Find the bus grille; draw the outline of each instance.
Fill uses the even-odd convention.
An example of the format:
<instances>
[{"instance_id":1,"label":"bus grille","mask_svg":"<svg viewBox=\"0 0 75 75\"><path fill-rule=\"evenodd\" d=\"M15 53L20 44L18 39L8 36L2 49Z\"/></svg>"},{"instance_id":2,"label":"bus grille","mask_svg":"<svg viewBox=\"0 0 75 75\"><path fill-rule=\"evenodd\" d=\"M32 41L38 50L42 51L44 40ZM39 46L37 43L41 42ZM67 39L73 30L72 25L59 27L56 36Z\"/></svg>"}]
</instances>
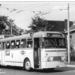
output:
<instances>
[{"instance_id":1,"label":"bus grille","mask_svg":"<svg viewBox=\"0 0 75 75\"><path fill-rule=\"evenodd\" d=\"M59 57L55 57L54 56L53 61L62 61L61 57L57 56Z\"/></svg>"}]
</instances>

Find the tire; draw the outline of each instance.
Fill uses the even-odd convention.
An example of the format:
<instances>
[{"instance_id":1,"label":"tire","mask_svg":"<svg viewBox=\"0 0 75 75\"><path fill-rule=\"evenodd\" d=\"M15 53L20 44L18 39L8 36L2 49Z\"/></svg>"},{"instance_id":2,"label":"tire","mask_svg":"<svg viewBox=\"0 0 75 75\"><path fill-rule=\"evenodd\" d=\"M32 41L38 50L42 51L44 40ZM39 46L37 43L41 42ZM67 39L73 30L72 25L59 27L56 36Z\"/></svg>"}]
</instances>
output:
<instances>
[{"instance_id":1,"label":"tire","mask_svg":"<svg viewBox=\"0 0 75 75\"><path fill-rule=\"evenodd\" d=\"M29 60L30 59L26 59L24 63L24 69L28 71L31 69L31 64Z\"/></svg>"}]
</instances>

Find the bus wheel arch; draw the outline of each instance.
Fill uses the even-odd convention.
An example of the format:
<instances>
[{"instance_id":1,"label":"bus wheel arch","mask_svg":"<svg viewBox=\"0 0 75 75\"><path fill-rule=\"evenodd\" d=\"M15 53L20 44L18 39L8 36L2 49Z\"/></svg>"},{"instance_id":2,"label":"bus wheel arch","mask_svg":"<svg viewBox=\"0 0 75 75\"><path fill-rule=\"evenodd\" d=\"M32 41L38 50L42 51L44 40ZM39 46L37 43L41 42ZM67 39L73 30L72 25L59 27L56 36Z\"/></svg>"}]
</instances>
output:
<instances>
[{"instance_id":1,"label":"bus wheel arch","mask_svg":"<svg viewBox=\"0 0 75 75\"><path fill-rule=\"evenodd\" d=\"M24 61L23 65L24 69L28 71L31 70L31 63L29 59L30 58L25 58Z\"/></svg>"}]
</instances>

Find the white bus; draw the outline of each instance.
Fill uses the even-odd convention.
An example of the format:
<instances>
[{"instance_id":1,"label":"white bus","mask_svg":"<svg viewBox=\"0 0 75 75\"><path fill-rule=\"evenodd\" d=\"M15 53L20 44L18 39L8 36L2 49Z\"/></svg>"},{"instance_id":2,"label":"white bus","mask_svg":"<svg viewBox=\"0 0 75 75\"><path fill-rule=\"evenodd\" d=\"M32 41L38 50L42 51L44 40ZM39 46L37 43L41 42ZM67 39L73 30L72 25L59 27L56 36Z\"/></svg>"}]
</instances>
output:
<instances>
[{"instance_id":1,"label":"white bus","mask_svg":"<svg viewBox=\"0 0 75 75\"><path fill-rule=\"evenodd\" d=\"M53 69L59 67L64 67L66 66L65 62L66 64L66 47L65 38L63 34L59 32L45 32L39 31L41 32L37 32L33 34L25 34L18 36L11 37L2 39L0 39L0 65L9 66L7 65L12 66L19 66L25 68L26 70L30 70L31 68L36 69L51 69L49 68Z\"/></svg>"}]
</instances>

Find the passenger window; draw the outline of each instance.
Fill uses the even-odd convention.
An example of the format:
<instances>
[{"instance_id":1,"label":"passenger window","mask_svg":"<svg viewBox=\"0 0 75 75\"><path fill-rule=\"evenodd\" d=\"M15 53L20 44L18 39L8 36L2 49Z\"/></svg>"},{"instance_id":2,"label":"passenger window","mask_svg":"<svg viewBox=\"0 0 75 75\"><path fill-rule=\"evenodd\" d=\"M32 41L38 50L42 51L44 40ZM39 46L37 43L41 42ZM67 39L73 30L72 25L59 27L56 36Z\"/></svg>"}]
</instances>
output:
<instances>
[{"instance_id":1,"label":"passenger window","mask_svg":"<svg viewBox=\"0 0 75 75\"><path fill-rule=\"evenodd\" d=\"M0 43L0 50L1 48L1 41Z\"/></svg>"},{"instance_id":2,"label":"passenger window","mask_svg":"<svg viewBox=\"0 0 75 75\"><path fill-rule=\"evenodd\" d=\"M32 39L28 39L27 42L27 48L32 48Z\"/></svg>"},{"instance_id":3,"label":"passenger window","mask_svg":"<svg viewBox=\"0 0 75 75\"><path fill-rule=\"evenodd\" d=\"M21 43L21 48L25 48L26 46L26 39L22 39L20 45Z\"/></svg>"},{"instance_id":4,"label":"passenger window","mask_svg":"<svg viewBox=\"0 0 75 75\"><path fill-rule=\"evenodd\" d=\"M5 42L2 42L3 48L4 50L5 48Z\"/></svg>"},{"instance_id":5,"label":"passenger window","mask_svg":"<svg viewBox=\"0 0 75 75\"><path fill-rule=\"evenodd\" d=\"M10 42L8 42L10 41L6 42L6 49L10 49Z\"/></svg>"},{"instance_id":6,"label":"passenger window","mask_svg":"<svg viewBox=\"0 0 75 75\"><path fill-rule=\"evenodd\" d=\"M20 40L16 40L16 48L20 48Z\"/></svg>"},{"instance_id":7,"label":"passenger window","mask_svg":"<svg viewBox=\"0 0 75 75\"><path fill-rule=\"evenodd\" d=\"M11 41L11 48L14 49L15 47L15 41L13 41L15 40Z\"/></svg>"}]
</instances>

